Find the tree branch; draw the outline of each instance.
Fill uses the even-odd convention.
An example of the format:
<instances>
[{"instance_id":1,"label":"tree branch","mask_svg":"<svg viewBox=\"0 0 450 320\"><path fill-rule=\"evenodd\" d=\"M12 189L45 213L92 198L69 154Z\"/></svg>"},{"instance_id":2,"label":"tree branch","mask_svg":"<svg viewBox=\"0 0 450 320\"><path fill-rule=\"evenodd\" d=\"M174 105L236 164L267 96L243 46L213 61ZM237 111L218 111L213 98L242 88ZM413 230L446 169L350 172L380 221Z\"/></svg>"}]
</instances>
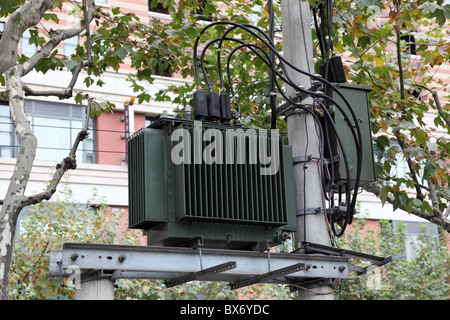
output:
<instances>
[{"instance_id":1,"label":"tree branch","mask_svg":"<svg viewBox=\"0 0 450 320\"><path fill-rule=\"evenodd\" d=\"M27 278L32 270L34 271L37 265L42 259L50 243L50 240L48 240L45 245L44 249L42 251L39 257L35 262L33 265L25 274L21 279L22 282L26 282L27 280Z\"/></svg>"},{"instance_id":2,"label":"tree branch","mask_svg":"<svg viewBox=\"0 0 450 320\"><path fill-rule=\"evenodd\" d=\"M26 75L28 73L35 68L36 65L43 59L50 55L52 51L56 48L59 43L64 40L70 38L79 34L86 28L85 20L88 27L91 20L95 17L96 9L95 4L95 0L87 0L89 4L82 21L80 21L72 27L67 29L61 30L57 30L52 32L50 38L43 47L30 57L24 64L24 70L22 76Z\"/></svg>"},{"instance_id":3,"label":"tree branch","mask_svg":"<svg viewBox=\"0 0 450 320\"><path fill-rule=\"evenodd\" d=\"M424 89L428 91L432 94L434 100L439 114L441 117L446 123L449 129L450 129L450 119L445 117L444 114L444 112L441 105L438 93L424 85L420 84L415 84L413 85Z\"/></svg>"},{"instance_id":4,"label":"tree branch","mask_svg":"<svg viewBox=\"0 0 450 320\"><path fill-rule=\"evenodd\" d=\"M414 187L416 190L416 194L418 199L423 201L425 199L424 198L417 175L416 170L413 168L410 157L406 157L406 161L412 178L414 182ZM402 153L405 154L405 150L407 147L401 137L399 133L395 133L396 138L402 150Z\"/></svg>"},{"instance_id":5,"label":"tree branch","mask_svg":"<svg viewBox=\"0 0 450 320\"><path fill-rule=\"evenodd\" d=\"M27 2L10 16L0 39L0 58L0 74L2 74L17 63L18 50L18 45L25 30L37 24L41 20L43 15L53 4L53 0L32 0Z\"/></svg>"},{"instance_id":6,"label":"tree branch","mask_svg":"<svg viewBox=\"0 0 450 320\"><path fill-rule=\"evenodd\" d=\"M86 36L86 40L87 60L89 65L92 65L91 39L89 25L90 20L86 19L84 19L85 25ZM88 8L87 7L86 0L82 0L83 6L82 4L82 9L84 13L84 16L87 17L89 16ZM91 9L92 7L92 2L89 5Z\"/></svg>"},{"instance_id":7,"label":"tree branch","mask_svg":"<svg viewBox=\"0 0 450 320\"><path fill-rule=\"evenodd\" d=\"M427 213L429 212L424 212L418 208L413 207L410 213L429 221L435 224L439 225L445 230L450 233L450 220L437 208L433 206L433 214ZM381 193L383 186L376 182L372 182L374 183L367 184L363 186L363 189L375 195L379 198L381 198ZM388 203L393 204L395 200L395 197L389 193L386 200ZM399 208L405 211L407 211L406 208Z\"/></svg>"},{"instance_id":8,"label":"tree branch","mask_svg":"<svg viewBox=\"0 0 450 320\"><path fill-rule=\"evenodd\" d=\"M72 78L67 88L63 89L47 90L35 90L28 86L29 85L24 84L23 88L26 96L55 96L61 99L67 99L72 97L73 92L73 88L78 78L78 76L83 67L87 64L80 61L75 68L73 73Z\"/></svg>"}]
</instances>

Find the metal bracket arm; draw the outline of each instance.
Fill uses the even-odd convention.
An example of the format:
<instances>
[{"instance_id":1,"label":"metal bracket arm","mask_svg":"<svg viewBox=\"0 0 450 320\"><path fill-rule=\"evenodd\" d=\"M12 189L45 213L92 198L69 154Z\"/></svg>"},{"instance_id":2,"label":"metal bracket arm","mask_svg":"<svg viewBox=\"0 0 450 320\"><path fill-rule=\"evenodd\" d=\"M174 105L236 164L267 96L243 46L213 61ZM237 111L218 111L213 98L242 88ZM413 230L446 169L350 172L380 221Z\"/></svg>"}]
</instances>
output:
<instances>
[{"instance_id":1,"label":"metal bracket arm","mask_svg":"<svg viewBox=\"0 0 450 320\"><path fill-rule=\"evenodd\" d=\"M168 288L182 284L188 282L195 280L201 280L203 276L211 274L215 274L230 270L236 268L236 261L231 261L225 263L208 268L197 272L190 273L186 275L164 281L164 285Z\"/></svg>"},{"instance_id":2,"label":"metal bracket arm","mask_svg":"<svg viewBox=\"0 0 450 320\"><path fill-rule=\"evenodd\" d=\"M309 156L303 156L293 157L293 163L294 165L300 163L308 162L312 160L312 155L307 155Z\"/></svg>"},{"instance_id":3,"label":"metal bracket arm","mask_svg":"<svg viewBox=\"0 0 450 320\"><path fill-rule=\"evenodd\" d=\"M305 263L298 263L291 266L272 271L264 274L259 275L245 279L236 281L230 284L231 289L235 289L266 281L267 280L273 279L281 276L285 276L291 273L297 272L298 271L305 270Z\"/></svg>"},{"instance_id":4,"label":"metal bracket arm","mask_svg":"<svg viewBox=\"0 0 450 320\"><path fill-rule=\"evenodd\" d=\"M280 106L276 109L276 114L279 115L286 114L290 109L298 107L288 102ZM304 100L310 96L310 94L308 93L299 92L297 95L290 100L295 103L299 103ZM322 83L318 82L317 82L306 91L314 92L317 91L322 88Z\"/></svg>"},{"instance_id":5,"label":"metal bracket arm","mask_svg":"<svg viewBox=\"0 0 450 320\"><path fill-rule=\"evenodd\" d=\"M300 210L296 210L296 216L307 215L313 214L317 214L321 212L322 210L323 209L319 207L317 208L309 208Z\"/></svg>"},{"instance_id":6,"label":"metal bracket arm","mask_svg":"<svg viewBox=\"0 0 450 320\"><path fill-rule=\"evenodd\" d=\"M403 259L406 255L402 252L391 256L386 257L382 257L364 253L349 250L338 248L328 246L314 243L307 242L303 242L302 246L306 251L308 253L319 253L350 258L360 259L372 262L375 266L381 266L396 260Z\"/></svg>"}]
</instances>

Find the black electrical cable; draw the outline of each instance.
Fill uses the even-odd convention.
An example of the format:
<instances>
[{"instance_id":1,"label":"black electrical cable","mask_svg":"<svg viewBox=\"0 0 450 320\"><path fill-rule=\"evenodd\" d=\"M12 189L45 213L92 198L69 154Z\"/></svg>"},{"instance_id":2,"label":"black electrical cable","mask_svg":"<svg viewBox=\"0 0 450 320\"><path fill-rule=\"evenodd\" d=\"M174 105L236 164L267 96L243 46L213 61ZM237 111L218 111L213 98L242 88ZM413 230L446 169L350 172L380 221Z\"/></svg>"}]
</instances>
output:
<instances>
[{"instance_id":1,"label":"black electrical cable","mask_svg":"<svg viewBox=\"0 0 450 320\"><path fill-rule=\"evenodd\" d=\"M297 68L283 58L272 45L262 39L248 28L232 22L219 21L211 24L202 29L196 39L195 44L194 57L195 61L194 66L197 82L199 85L199 79L197 62L197 48L200 36L206 29L218 24L227 24L244 29L245 30L259 39L273 51L281 61L281 63L285 63L296 71L307 75L314 79L318 80L331 87L342 99L347 106L355 122L356 133L352 130L351 130L355 143L357 151L357 170L355 182L355 195L350 204L347 202L347 213L346 222L351 221L356 202L357 189L359 185L361 169L361 162L362 156L360 144L361 140L361 135L357 119L350 105L347 100L339 90L327 80L304 71ZM334 100L327 96L299 88L296 86L292 86L298 90L311 95L321 97L334 104L342 113L347 122L351 124L346 114L343 110ZM352 187L349 183L347 189Z\"/></svg>"},{"instance_id":2,"label":"black electrical cable","mask_svg":"<svg viewBox=\"0 0 450 320\"><path fill-rule=\"evenodd\" d=\"M242 28L245 30L253 29L255 31L259 33L274 47L276 47L272 39L261 29L253 25L249 24L237 24L230 28L222 35L222 39L219 43L218 47L217 60L219 79L221 86L221 90L225 90L224 89L223 75L221 65L221 51L223 40L230 39L226 37L228 33L238 28ZM240 115L240 107L235 98L234 91L232 94L234 103L237 107L238 112ZM273 90L270 90L271 94L271 105L275 98L275 95L273 94ZM274 116L276 122L276 109L272 109L272 120ZM264 42L266 42L256 34L252 33L258 39ZM273 73L272 68L270 73ZM270 64L274 66L274 63ZM261 50L263 49L258 46ZM282 70L286 73L284 69Z\"/></svg>"},{"instance_id":3,"label":"black electrical cable","mask_svg":"<svg viewBox=\"0 0 450 320\"><path fill-rule=\"evenodd\" d=\"M300 69L291 64L291 63L282 57L272 43L266 41L260 37L254 32L245 26L244 25L228 21L218 21L210 24L204 27L199 33L196 38L194 45L194 69L197 85L200 83L199 78L197 58L197 49L200 36L204 31L216 25L224 24L228 24L233 26L237 28L241 28L248 32L256 37L272 50L277 56L280 60L281 64L286 63L290 67L296 71L306 75L331 87L341 98L347 106L351 114L355 121L355 126L359 128L357 120L348 101L344 95L331 83L327 80L319 76L310 73ZM338 103L326 95L313 92L294 86L301 91L308 94L326 99L326 100L331 102L338 107ZM341 108L339 110L345 114ZM282 70L285 70L284 66ZM262 32L259 28L258 30Z\"/></svg>"},{"instance_id":4,"label":"black electrical cable","mask_svg":"<svg viewBox=\"0 0 450 320\"><path fill-rule=\"evenodd\" d=\"M350 172L348 163L348 159L342 141L339 136L338 131L333 122L330 123L337 137L338 142L341 148L346 172L347 179L347 183L349 186L351 182L350 177ZM324 144L323 137L323 130L319 119L315 113L311 110L303 106L299 106L299 107L313 115L316 122L321 128L320 133L321 131L320 144L320 153L321 157L320 161L323 157L323 148ZM227 71L229 75L229 67L231 58L235 52L243 47L254 47L261 50L266 56L268 59L267 53L258 46L250 44L243 44L233 49L228 58L227 65ZM348 203L351 196L350 195L350 188L346 188L346 197ZM292 104L296 104L284 95L282 89L280 91L285 99ZM255 51L254 51L266 64L271 64L262 57ZM231 81L230 76L229 79L230 89L234 92ZM331 118L331 116L328 112L328 110L324 110L327 117ZM286 80L275 70L275 71L286 83Z\"/></svg>"},{"instance_id":5,"label":"black electrical cable","mask_svg":"<svg viewBox=\"0 0 450 320\"><path fill-rule=\"evenodd\" d=\"M317 7L314 7L313 10L313 16L316 33L319 42L319 46L321 57L322 63L326 62L325 61L325 56L324 51L325 53L324 43L323 43L324 41L321 30L319 28L317 18Z\"/></svg>"},{"instance_id":6,"label":"black electrical cable","mask_svg":"<svg viewBox=\"0 0 450 320\"><path fill-rule=\"evenodd\" d=\"M261 29L253 25L249 24L242 24L240 25L235 25L227 30L222 36L223 39L225 39L226 35L232 31L238 28L243 28L244 30L251 29L252 29L257 32L261 33L261 34L266 40L269 43L274 47L275 47L275 45L272 39ZM221 67L221 61L220 57L222 42L224 41L221 41L218 46L217 64L218 64L219 77L221 81L221 86L223 89L223 79ZM251 33L264 43L266 41L255 34Z\"/></svg>"},{"instance_id":7,"label":"black electrical cable","mask_svg":"<svg viewBox=\"0 0 450 320\"><path fill-rule=\"evenodd\" d=\"M194 70L196 82L197 86L200 86L200 82L198 70L197 51L198 44L200 39L200 36L208 29L213 27L217 25L232 25L236 27L241 28L258 38L259 38L257 34L248 28L245 27L241 24L229 21L217 21L209 24L200 30L195 40L194 45L193 60L194 58Z\"/></svg>"},{"instance_id":8,"label":"black electrical cable","mask_svg":"<svg viewBox=\"0 0 450 320\"><path fill-rule=\"evenodd\" d=\"M222 37L213 39L205 45L202 51L201 56L201 68L207 84L210 88L210 82L207 75L206 69L204 65L204 56L209 47L213 44L219 40L221 44L225 40L234 41L244 45L249 45L242 40L228 37L224 37L226 33ZM233 99L234 102L237 108L238 112L240 112L240 107L238 103L235 98L235 93L231 81L229 81L229 84ZM262 48L256 45L251 45L253 46L249 48L262 59L264 60L255 49L256 48L261 50L265 52ZM225 90L223 80L222 71L220 71L221 86L221 90ZM279 85L276 84L279 89L281 90ZM229 74L230 74L228 66L227 68ZM231 78L228 76L229 80ZM263 61L266 62L268 61Z\"/></svg>"},{"instance_id":9,"label":"black electrical cable","mask_svg":"<svg viewBox=\"0 0 450 320\"><path fill-rule=\"evenodd\" d=\"M270 75L270 96L271 118L271 128L274 129L276 128L276 106L275 83L275 77L273 69L274 69L275 57L273 50L270 50L270 61L272 65ZM268 0L269 14L269 36L272 42L274 42L274 15L273 0Z\"/></svg>"},{"instance_id":10,"label":"black electrical cable","mask_svg":"<svg viewBox=\"0 0 450 320\"><path fill-rule=\"evenodd\" d=\"M335 132L343 154L344 162L346 169L347 179L347 183L348 187L346 189L346 195L347 203L350 203L349 199L351 198L349 194L350 192L350 176L347 157L338 133L336 127L335 129L334 124L332 121L331 123ZM342 232L338 234L338 236L342 235L345 230L345 227L351 220L350 210L347 211L347 216L344 222L344 227L342 228ZM250 44L243 44L243 45L236 47L230 55L227 64L227 69L229 73L229 65L230 59L234 52L245 46L253 46ZM267 53L258 46L254 46L254 47L259 49L263 51L267 58ZM267 64L270 64L265 60L259 55L258 56ZM328 114L328 110L324 110L327 114L327 116L331 118L332 117ZM277 73L285 82L289 82L285 79L283 79L281 75ZM230 82L230 88L232 88L232 84ZM289 100L286 96L285 99ZM293 104L295 103L291 102L289 102ZM305 109L308 110L309 112L309 109Z\"/></svg>"},{"instance_id":11,"label":"black electrical cable","mask_svg":"<svg viewBox=\"0 0 450 320\"><path fill-rule=\"evenodd\" d=\"M303 219L304 237L303 242L306 242L306 213L307 205L306 207L307 202L306 191L306 171L307 167L306 162L303 166ZM304 157L306 160L308 155L307 151L309 146L309 139L308 126L307 117L304 117L305 134L306 142Z\"/></svg>"},{"instance_id":12,"label":"black electrical cable","mask_svg":"<svg viewBox=\"0 0 450 320\"><path fill-rule=\"evenodd\" d=\"M323 13L323 3L320 3L318 7L314 7L313 10L314 23L319 44L321 54L322 62L325 68L325 79L328 79L329 67L331 44L331 37L332 29L331 31L332 21L332 13L329 9L327 12L328 19L327 23L328 27L328 41L326 41L324 34L325 34L324 29L325 19ZM326 131L325 135L327 138L328 153L329 153L331 171L330 176L330 198L325 191L324 193L326 200L331 200L331 208L335 207L334 206L334 186L335 182L334 163L334 156L331 147L328 131L328 117L324 117L324 127ZM317 17L317 8L319 8L321 20L321 28L319 28ZM324 88L324 92L327 93L327 86L325 83ZM331 8L330 2L328 2L327 9ZM327 104L325 104L324 108L328 108ZM325 190L325 185L323 187ZM326 45L323 43L326 42Z\"/></svg>"},{"instance_id":13,"label":"black electrical cable","mask_svg":"<svg viewBox=\"0 0 450 320\"><path fill-rule=\"evenodd\" d=\"M234 38L226 37L228 33L238 28L241 28L247 31L251 29L262 34L267 41L273 46L275 46L272 39L261 29L253 25L247 24L236 24L232 23L233 26L226 31L222 36L218 46L217 52L217 62L219 78L221 90L224 90L224 86L223 75L221 65L221 56L222 44L224 40L238 40ZM217 40L217 38L213 40L203 49L201 61L203 73L206 80L207 84L210 88L209 80L204 67L204 57L203 53L205 53L207 48L211 44ZM237 108L239 114L240 112L240 108L235 98L234 91L233 94L233 100ZM265 40L261 38L255 33L251 32L252 36L253 35L265 43ZM273 110L272 115L276 116L276 110ZM282 64L282 68L285 73L286 72ZM261 47L257 46L260 49L264 51ZM241 40L240 43L246 43ZM272 94L273 98L275 96ZM279 90L281 90L279 87L278 85Z\"/></svg>"},{"instance_id":14,"label":"black electrical cable","mask_svg":"<svg viewBox=\"0 0 450 320\"><path fill-rule=\"evenodd\" d=\"M356 135L354 130L350 130L354 139L357 153L357 165L355 183L355 189L354 196L350 204L347 202L347 220L351 221L353 217L353 213L356 206L357 190L359 186L361 174L362 156L362 148L359 143L362 141L361 134L358 121L355 114L350 105L348 101L338 89L331 83L327 80L299 69L294 66L289 62L283 58L279 56L282 61L295 70L301 73L308 75L312 78L322 82L326 84L332 88L342 99L347 106L350 113L354 121L354 126L356 130ZM333 99L328 96L321 94L314 93L304 89L298 87L299 91L300 91L316 96L321 97L334 104L341 112L348 124L350 128L352 127L351 122L346 114L340 106ZM352 187L349 184L348 188Z\"/></svg>"}]
</instances>

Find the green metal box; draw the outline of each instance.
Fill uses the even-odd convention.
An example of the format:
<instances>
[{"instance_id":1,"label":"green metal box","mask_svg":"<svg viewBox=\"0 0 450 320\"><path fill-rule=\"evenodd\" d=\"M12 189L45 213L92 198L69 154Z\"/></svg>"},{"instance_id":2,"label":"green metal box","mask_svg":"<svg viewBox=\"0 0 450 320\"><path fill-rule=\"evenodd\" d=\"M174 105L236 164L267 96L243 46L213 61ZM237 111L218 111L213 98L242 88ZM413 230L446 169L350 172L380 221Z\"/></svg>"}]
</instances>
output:
<instances>
[{"instance_id":1,"label":"green metal box","mask_svg":"<svg viewBox=\"0 0 450 320\"><path fill-rule=\"evenodd\" d=\"M267 249L267 245L279 244L287 233L295 231L296 227L294 189L291 146L282 145L282 137L267 130L261 131L245 128L221 125L213 123L162 118L147 128L140 130L128 139L129 175L129 227L146 230L149 245L188 246L200 238L205 247L240 249ZM278 170L272 174L261 174L264 168L268 168L267 159L259 159L258 154L264 153L268 155L278 155ZM269 160L275 161L275 156Z\"/></svg>"},{"instance_id":2,"label":"green metal box","mask_svg":"<svg viewBox=\"0 0 450 320\"><path fill-rule=\"evenodd\" d=\"M357 119L361 134L362 161L360 181L360 185L372 182L376 180L371 127L368 94L372 89L368 86L364 85L346 84L339 83L334 84L337 88L348 101ZM342 111L335 106L331 106L335 125L346 155L349 166L350 178L353 189L356 176L357 164L357 152L352 131L356 125L348 107L336 91L329 89L329 95L342 109ZM335 132L333 128L329 124L328 129L330 139L330 143L333 155L338 155L339 161L335 163L335 168L337 183L345 188L345 184L347 181L347 176L342 149ZM344 116L343 112L349 117L350 124ZM328 147L324 146L325 153L328 153ZM325 156L329 158L329 154Z\"/></svg>"}]
</instances>

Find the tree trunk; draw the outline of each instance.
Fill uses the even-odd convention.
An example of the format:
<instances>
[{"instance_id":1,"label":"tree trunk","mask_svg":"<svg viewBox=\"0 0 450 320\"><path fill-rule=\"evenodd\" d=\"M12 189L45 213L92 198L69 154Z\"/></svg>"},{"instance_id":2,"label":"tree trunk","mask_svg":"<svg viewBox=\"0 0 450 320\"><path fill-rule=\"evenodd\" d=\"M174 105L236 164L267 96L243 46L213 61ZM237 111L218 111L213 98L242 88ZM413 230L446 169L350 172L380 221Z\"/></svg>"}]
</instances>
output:
<instances>
[{"instance_id":1,"label":"tree trunk","mask_svg":"<svg viewBox=\"0 0 450 320\"><path fill-rule=\"evenodd\" d=\"M87 136L88 116L84 128L79 133L69 154L56 168L54 175L47 189L43 192L30 196L25 196L25 192L36 154L37 140L31 129L26 113L24 98L24 90L34 95L53 95L62 98L70 97L79 73L84 65L92 63L89 53L87 63L79 63L74 73L68 88L63 90L37 93L22 82L22 77L35 68L38 63L52 52L61 41L81 33L88 28L96 13L95 0L83 0L83 17L78 23L63 31L53 32L51 39L22 65L17 64L17 47L23 32L30 27L35 25L39 22L46 11L52 7L54 0L30 0L10 16L0 40L0 73L5 75L11 118L20 147L14 171L0 213L0 301L8 298L7 291L12 260L17 220L23 207L49 199L54 193L62 177L67 170L76 168L75 153L80 142L84 140ZM88 97L88 110L93 99ZM90 43L89 36L86 42Z\"/></svg>"},{"instance_id":2,"label":"tree trunk","mask_svg":"<svg viewBox=\"0 0 450 320\"><path fill-rule=\"evenodd\" d=\"M26 115L23 90L23 83L21 79L22 71L21 66L16 66L7 71L6 76L6 86L8 93L11 116L16 131L16 135L19 141L20 148L15 167L3 205L0 215L0 299L3 300L7 299L7 291L13 251L16 227L18 216L23 207L26 197L24 195L33 163L35 158L37 145L37 140L32 131Z\"/></svg>"}]
</instances>

